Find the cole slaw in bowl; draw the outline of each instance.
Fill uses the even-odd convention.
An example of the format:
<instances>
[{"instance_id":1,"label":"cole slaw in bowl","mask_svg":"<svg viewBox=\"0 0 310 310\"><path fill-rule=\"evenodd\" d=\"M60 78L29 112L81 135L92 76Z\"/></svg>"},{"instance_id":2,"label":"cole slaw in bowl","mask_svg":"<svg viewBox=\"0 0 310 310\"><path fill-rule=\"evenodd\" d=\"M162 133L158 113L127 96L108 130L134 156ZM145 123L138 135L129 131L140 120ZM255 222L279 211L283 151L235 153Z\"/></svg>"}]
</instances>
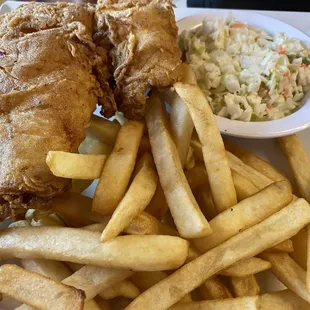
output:
<instances>
[{"instance_id":1,"label":"cole slaw in bowl","mask_svg":"<svg viewBox=\"0 0 310 310\"><path fill-rule=\"evenodd\" d=\"M198 84L203 91L216 115L236 120L247 121L259 121L279 119L291 114L299 107L305 94L310 88L310 65L309 51L306 45L297 38L290 38L283 32L279 32L274 35L270 35L263 29L250 26L243 22L235 19L231 13L226 18L204 19L201 25L191 30L184 30L179 37L179 43L185 59L191 66L196 75Z\"/></svg>"},{"instance_id":2,"label":"cole slaw in bowl","mask_svg":"<svg viewBox=\"0 0 310 310\"><path fill-rule=\"evenodd\" d=\"M298 107L295 107L291 114L281 118L269 118L267 117L246 122L247 121L235 119L233 120L229 117L215 115L219 128L222 133L237 137L250 138L272 138L292 134L310 127L310 92L304 89L304 97L300 100L296 100ZM265 31L268 35L273 37L280 32L285 33L288 38L296 38L302 42L303 46L310 47L310 39L306 34L290 25L276 19L270 17L247 11L227 10L210 10L206 9L198 15L192 15L184 18L178 21L179 33L180 36L184 30L191 31L202 25L203 20L207 20L214 21L220 18L226 19L229 14L233 11L233 16L236 20L248 25Z\"/></svg>"}]
</instances>

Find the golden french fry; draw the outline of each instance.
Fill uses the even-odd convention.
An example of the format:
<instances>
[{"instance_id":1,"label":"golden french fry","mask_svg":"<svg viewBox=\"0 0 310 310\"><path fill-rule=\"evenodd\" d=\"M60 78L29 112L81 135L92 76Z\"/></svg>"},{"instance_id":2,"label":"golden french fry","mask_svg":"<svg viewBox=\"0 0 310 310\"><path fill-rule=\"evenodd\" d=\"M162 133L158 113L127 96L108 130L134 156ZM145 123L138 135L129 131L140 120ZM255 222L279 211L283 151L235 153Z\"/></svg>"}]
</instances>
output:
<instances>
[{"instance_id":1,"label":"golden french fry","mask_svg":"<svg viewBox=\"0 0 310 310\"><path fill-rule=\"evenodd\" d=\"M254 154L244 148L231 140L225 139L224 142L225 148L244 162L244 163L253 168L267 177L272 180L275 181L287 180L288 179L284 176L273 167L270 164Z\"/></svg>"},{"instance_id":2,"label":"golden french fry","mask_svg":"<svg viewBox=\"0 0 310 310\"><path fill-rule=\"evenodd\" d=\"M102 142L111 146L114 146L115 143L117 138L118 133L121 127L121 125L117 122L112 122L108 120L101 117L95 116L97 115L92 115L90 122L90 126L86 129L86 135L95 138Z\"/></svg>"},{"instance_id":3,"label":"golden french fry","mask_svg":"<svg viewBox=\"0 0 310 310\"><path fill-rule=\"evenodd\" d=\"M140 295L128 306L126 310L138 309L159 310L163 310L167 309L178 301L187 294L199 286L205 281L220 271L243 259L255 256L265 250L281 242L290 238L295 234L310 221L310 206L305 200L299 199L295 203L288 206L256 225L231 238L227 241L215 248L200 256L196 259L182 267L165 279L155 285Z\"/></svg>"},{"instance_id":4,"label":"golden french fry","mask_svg":"<svg viewBox=\"0 0 310 310\"><path fill-rule=\"evenodd\" d=\"M143 272L137 272L132 275L130 279L132 283L136 285L139 289L142 293L143 292L167 277L169 276L166 272L162 271L149 272L145 272L141 271Z\"/></svg>"},{"instance_id":5,"label":"golden french fry","mask_svg":"<svg viewBox=\"0 0 310 310\"><path fill-rule=\"evenodd\" d=\"M146 206L145 212L149 213L150 214L156 218L161 221L163 218L168 209L168 205L161 185L158 181L158 184L154 195L151 201L147 207Z\"/></svg>"},{"instance_id":6,"label":"golden french fry","mask_svg":"<svg viewBox=\"0 0 310 310\"><path fill-rule=\"evenodd\" d=\"M245 178L237 172L233 170L232 171L232 175L234 183L235 189L236 189L237 197L238 201L241 201L253 195L259 191L259 189L253 185L253 183L249 181L249 180Z\"/></svg>"},{"instance_id":7,"label":"golden french fry","mask_svg":"<svg viewBox=\"0 0 310 310\"><path fill-rule=\"evenodd\" d=\"M105 242L115 237L121 233L132 221L132 220L144 210L151 200L155 192L157 186L157 182L158 178L155 172L150 166L144 165L138 173L132 182L127 192L124 197L119 204L113 214L108 224L102 233L101 237L101 241Z\"/></svg>"},{"instance_id":8,"label":"golden french fry","mask_svg":"<svg viewBox=\"0 0 310 310\"><path fill-rule=\"evenodd\" d=\"M179 303L169 309L170 310L238 310L242 309L253 310L259 310L256 306L257 301L259 297L257 296L252 296L250 297L234 298L203 301L199 301L186 303Z\"/></svg>"},{"instance_id":9,"label":"golden french fry","mask_svg":"<svg viewBox=\"0 0 310 310\"><path fill-rule=\"evenodd\" d=\"M205 252L213 248L227 240L241 231L250 227L260 222L281 209L291 202L293 196L292 195L290 184L286 181L280 181L270 185L256 194L244 200L243 200L233 207L217 215L214 219L209 222L212 230L212 234L202 238L195 239L194 243L198 250L202 252Z\"/></svg>"},{"instance_id":10,"label":"golden french fry","mask_svg":"<svg viewBox=\"0 0 310 310\"><path fill-rule=\"evenodd\" d=\"M263 271L268 269L272 266L269 262L256 257L253 257L239 262L221 271L220 274L225 276L238 277L247 277Z\"/></svg>"},{"instance_id":11,"label":"golden french fry","mask_svg":"<svg viewBox=\"0 0 310 310\"><path fill-rule=\"evenodd\" d=\"M199 288L199 290L203 298L203 299L207 300L222 299L231 298L233 297L231 293L218 276L217 276L207 279Z\"/></svg>"},{"instance_id":12,"label":"golden french fry","mask_svg":"<svg viewBox=\"0 0 310 310\"><path fill-rule=\"evenodd\" d=\"M104 219L105 217L99 214L92 211L92 199L88 197L75 193L65 193L56 197L52 202L51 209L58 214L65 223L69 226L75 227L79 227L89 225L95 222L98 222Z\"/></svg>"},{"instance_id":13,"label":"golden french fry","mask_svg":"<svg viewBox=\"0 0 310 310\"><path fill-rule=\"evenodd\" d=\"M292 240L288 239L273 247L265 251L270 252L281 252L290 253L294 251L293 243Z\"/></svg>"},{"instance_id":14,"label":"golden french fry","mask_svg":"<svg viewBox=\"0 0 310 310\"><path fill-rule=\"evenodd\" d=\"M260 296L259 297L258 305L257 305L259 310L268 310L272 309L283 310L292 310L296 309L301 310L309 310L309 304L293 292L289 290L286 290L282 291L264 294Z\"/></svg>"},{"instance_id":15,"label":"golden french fry","mask_svg":"<svg viewBox=\"0 0 310 310\"><path fill-rule=\"evenodd\" d=\"M310 301L310 293L307 287L306 282L306 273L288 254L284 253L261 253L259 256L271 263L271 269L273 273L284 285L309 303Z\"/></svg>"},{"instance_id":16,"label":"golden french fry","mask_svg":"<svg viewBox=\"0 0 310 310\"><path fill-rule=\"evenodd\" d=\"M112 310L111 300L110 302L110 300L105 300L100 297L101 296L96 296L94 299L95 301L99 306L101 310Z\"/></svg>"},{"instance_id":17,"label":"golden french fry","mask_svg":"<svg viewBox=\"0 0 310 310\"><path fill-rule=\"evenodd\" d=\"M308 250L307 239L307 231L306 229L302 229L296 235L292 237L292 239L294 250L290 255L296 262L298 264L306 271L307 269L307 254Z\"/></svg>"},{"instance_id":18,"label":"golden french fry","mask_svg":"<svg viewBox=\"0 0 310 310\"><path fill-rule=\"evenodd\" d=\"M79 148L79 153L82 154L90 154L97 155L101 154L108 155L112 152L113 149L111 145L107 144L104 143L95 138L93 138L89 136L88 135L80 145Z\"/></svg>"},{"instance_id":19,"label":"golden french fry","mask_svg":"<svg viewBox=\"0 0 310 310\"><path fill-rule=\"evenodd\" d=\"M175 91L172 96L171 104L170 119L171 132L177 149L179 154L180 160L183 167L186 162L187 157L189 150L190 142L194 126L192 119L185 104L178 94ZM197 84L195 75L191 68L188 64L183 63L182 65L183 75L182 82L190 84Z\"/></svg>"},{"instance_id":20,"label":"golden french fry","mask_svg":"<svg viewBox=\"0 0 310 310\"><path fill-rule=\"evenodd\" d=\"M209 222L210 221L217 215L217 212L215 208L211 193L211 191L208 184L207 183L202 185L201 185L197 188L194 191L194 195L201 210Z\"/></svg>"},{"instance_id":21,"label":"golden french fry","mask_svg":"<svg viewBox=\"0 0 310 310\"><path fill-rule=\"evenodd\" d=\"M100 292L99 295L100 296L104 299L110 299L114 298L118 296L122 296L124 297L133 299L137 297L140 293L139 289L132 283L128 280L123 280L123 281L115 285Z\"/></svg>"},{"instance_id":22,"label":"golden french fry","mask_svg":"<svg viewBox=\"0 0 310 310\"><path fill-rule=\"evenodd\" d=\"M146 152L139 159L136 164L134 170L132 174L132 179L135 177L142 168L144 166L146 166L154 170L156 170L155 164L153 160L152 156L150 153Z\"/></svg>"},{"instance_id":23,"label":"golden french fry","mask_svg":"<svg viewBox=\"0 0 310 310\"><path fill-rule=\"evenodd\" d=\"M73 179L72 182L71 192L78 193L80 194L81 193L86 189L92 184L93 180L85 180Z\"/></svg>"},{"instance_id":24,"label":"golden french fry","mask_svg":"<svg viewBox=\"0 0 310 310\"><path fill-rule=\"evenodd\" d=\"M160 180L168 205L173 217L178 230L181 236L187 238L192 238L204 236L211 233L209 225L201 211L192 193L184 174L177 150L169 132L165 109L163 104L157 94L153 94L148 100L146 107L146 119L154 160L156 165Z\"/></svg>"},{"instance_id":25,"label":"golden french fry","mask_svg":"<svg viewBox=\"0 0 310 310\"><path fill-rule=\"evenodd\" d=\"M295 179L300 193L303 198L310 202L310 164L306 152L305 152L301 143L296 135L292 135L290 136L282 137L278 138L279 143L282 150L284 154L287 158L289 163Z\"/></svg>"},{"instance_id":26,"label":"golden french fry","mask_svg":"<svg viewBox=\"0 0 310 310\"><path fill-rule=\"evenodd\" d=\"M229 208L237 203L237 199L235 190L222 138L212 111L210 106L205 96L198 86L180 83L175 83L174 88L186 105L190 114L202 145L202 149L204 161L208 175L212 195L215 206L218 212L221 212Z\"/></svg>"},{"instance_id":27,"label":"golden french fry","mask_svg":"<svg viewBox=\"0 0 310 310\"><path fill-rule=\"evenodd\" d=\"M101 310L101 309L97 303L92 299L89 300L85 302L83 310Z\"/></svg>"},{"instance_id":28,"label":"golden french fry","mask_svg":"<svg viewBox=\"0 0 310 310\"><path fill-rule=\"evenodd\" d=\"M254 296L259 294L260 290L260 288L256 279L254 275L248 275L250 276L242 277L232 277L231 280L231 285L233 293L235 297Z\"/></svg>"},{"instance_id":29,"label":"golden french fry","mask_svg":"<svg viewBox=\"0 0 310 310\"><path fill-rule=\"evenodd\" d=\"M186 177L189 184L192 190L193 190L200 186L201 185L208 183L208 176L207 172L203 163L197 163L193 168L186 171L185 172Z\"/></svg>"},{"instance_id":30,"label":"golden french fry","mask_svg":"<svg viewBox=\"0 0 310 310\"><path fill-rule=\"evenodd\" d=\"M193 151L192 147L189 146L189 148L186 159L184 167L186 169L191 169L195 166L196 162L195 156Z\"/></svg>"},{"instance_id":31,"label":"golden french fry","mask_svg":"<svg viewBox=\"0 0 310 310\"><path fill-rule=\"evenodd\" d=\"M103 168L107 158L106 155L90 155L76 154L67 152L57 151L49 151L47 155L46 162L49 167L51 171L54 175L59 177L77 179L92 180L100 177Z\"/></svg>"},{"instance_id":32,"label":"golden french fry","mask_svg":"<svg viewBox=\"0 0 310 310\"><path fill-rule=\"evenodd\" d=\"M229 162L230 167L231 169L239 174L246 179L253 183L254 186L260 190L273 183L273 180L272 180L253 168L249 166L244 163L237 157L228 151L226 151Z\"/></svg>"},{"instance_id":33,"label":"golden french fry","mask_svg":"<svg viewBox=\"0 0 310 310\"><path fill-rule=\"evenodd\" d=\"M84 300L85 296L83 291L64 285L49 278L32 272L27 271L15 265L2 265L0 268L0 292L1 292L21 302L38 309L57 309L62 310L73 309L82 310L84 305Z\"/></svg>"},{"instance_id":34,"label":"golden french fry","mask_svg":"<svg viewBox=\"0 0 310 310\"><path fill-rule=\"evenodd\" d=\"M37 273L50 278L56 281L61 281L71 275L71 272L67 266L63 263L62 262L43 259L24 259L20 261L23 268L29 271Z\"/></svg>"},{"instance_id":35,"label":"golden french fry","mask_svg":"<svg viewBox=\"0 0 310 310\"><path fill-rule=\"evenodd\" d=\"M285 291L269 293L258 296L252 296L233 298L229 299L215 300L200 301L196 302L191 302L184 304L179 303L169 309L173 310L242 310L240 309L247 310L293 310L297 309L302 310L309 310L309 304L300 298L292 292L288 290L283 290Z\"/></svg>"},{"instance_id":36,"label":"golden french fry","mask_svg":"<svg viewBox=\"0 0 310 310\"><path fill-rule=\"evenodd\" d=\"M143 124L135 121L128 121L120 130L114 147L105 165L95 192L93 203L93 211L99 212L104 215L112 214L123 197L125 193L133 171L137 155L138 149L143 133Z\"/></svg>"},{"instance_id":37,"label":"golden french fry","mask_svg":"<svg viewBox=\"0 0 310 310\"><path fill-rule=\"evenodd\" d=\"M67 278L62 281L64 284L78 288L84 291L86 296L86 300L93 298L98 294L103 291L113 286L118 284L133 274L133 272L126 270L107 268L98 267L94 266L86 265L77 271Z\"/></svg>"},{"instance_id":38,"label":"golden french fry","mask_svg":"<svg viewBox=\"0 0 310 310\"><path fill-rule=\"evenodd\" d=\"M88 231L84 229L78 229L63 227L17 227L0 231L0 256L5 255L9 257L26 258L45 258L91 265L114 268L152 271L173 269L177 268L183 264L187 257L188 251L188 242L178 237L166 236L124 236L118 237L105 243L100 243L100 233Z\"/></svg>"}]
</instances>

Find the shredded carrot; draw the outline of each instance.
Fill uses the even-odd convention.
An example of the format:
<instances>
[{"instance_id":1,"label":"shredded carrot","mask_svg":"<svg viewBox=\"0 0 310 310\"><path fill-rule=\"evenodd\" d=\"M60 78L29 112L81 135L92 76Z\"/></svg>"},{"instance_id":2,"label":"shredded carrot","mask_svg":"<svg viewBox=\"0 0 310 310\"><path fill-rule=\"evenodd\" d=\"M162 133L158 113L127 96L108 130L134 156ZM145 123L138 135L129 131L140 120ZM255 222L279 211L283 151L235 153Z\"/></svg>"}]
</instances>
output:
<instances>
[{"instance_id":1,"label":"shredded carrot","mask_svg":"<svg viewBox=\"0 0 310 310\"><path fill-rule=\"evenodd\" d=\"M277 48L279 49L276 51L280 54L285 54L285 51L281 45Z\"/></svg>"},{"instance_id":2,"label":"shredded carrot","mask_svg":"<svg viewBox=\"0 0 310 310\"><path fill-rule=\"evenodd\" d=\"M244 24L240 22L237 22L233 24L232 23L231 28L243 28L244 26Z\"/></svg>"},{"instance_id":3,"label":"shredded carrot","mask_svg":"<svg viewBox=\"0 0 310 310\"><path fill-rule=\"evenodd\" d=\"M289 71L287 71L283 74L285 77L289 77Z\"/></svg>"},{"instance_id":4,"label":"shredded carrot","mask_svg":"<svg viewBox=\"0 0 310 310\"><path fill-rule=\"evenodd\" d=\"M307 68L307 65L305 64L301 64L301 67L306 68Z\"/></svg>"},{"instance_id":5,"label":"shredded carrot","mask_svg":"<svg viewBox=\"0 0 310 310\"><path fill-rule=\"evenodd\" d=\"M266 108L269 110L272 109L272 106L268 104L267 104Z\"/></svg>"}]
</instances>

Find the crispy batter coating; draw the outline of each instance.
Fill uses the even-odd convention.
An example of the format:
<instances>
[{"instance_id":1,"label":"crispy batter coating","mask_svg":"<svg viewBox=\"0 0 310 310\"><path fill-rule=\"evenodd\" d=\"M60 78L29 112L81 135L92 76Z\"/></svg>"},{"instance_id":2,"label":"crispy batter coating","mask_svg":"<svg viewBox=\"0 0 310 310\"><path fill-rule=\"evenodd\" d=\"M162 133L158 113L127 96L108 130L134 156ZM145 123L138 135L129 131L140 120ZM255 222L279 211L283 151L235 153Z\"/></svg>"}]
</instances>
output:
<instances>
[{"instance_id":1,"label":"crispy batter coating","mask_svg":"<svg viewBox=\"0 0 310 310\"><path fill-rule=\"evenodd\" d=\"M149 87L164 87L172 85L180 77L181 71L180 67L181 61L181 54L177 42L177 29L171 0L103 0L96 6L97 33L104 38L102 42L109 40L113 47L111 51L112 63L115 68L114 73L115 83L116 81L115 95L119 110L125 113L128 118L140 118L144 116L144 106L147 98L145 94Z\"/></svg>"}]
</instances>

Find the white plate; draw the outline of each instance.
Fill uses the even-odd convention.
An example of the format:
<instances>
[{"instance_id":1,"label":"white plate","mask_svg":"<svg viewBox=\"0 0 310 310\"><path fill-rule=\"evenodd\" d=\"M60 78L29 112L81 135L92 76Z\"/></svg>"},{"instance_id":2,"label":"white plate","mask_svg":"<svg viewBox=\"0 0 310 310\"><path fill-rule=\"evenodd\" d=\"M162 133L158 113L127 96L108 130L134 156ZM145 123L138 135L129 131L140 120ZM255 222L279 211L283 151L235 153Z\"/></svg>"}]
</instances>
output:
<instances>
[{"instance_id":1,"label":"white plate","mask_svg":"<svg viewBox=\"0 0 310 310\"><path fill-rule=\"evenodd\" d=\"M275 139L260 140L242 139L235 138L236 141L253 152L271 163L280 171L291 177L291 174L287 163L284 157L281 153ZM256 276L261 288L261 293L282 290L284 287L269 271L263 272ZM310 159L310 146L309 142L310 136L310 129L309 129L297 134L303 143L303 144ZM15 308L19 303L5 296L4 301L0 302L0 310L10 310ZM10 1L3 4L0 8L0 15L17 7L22 2ZM201 9L199 16L214 15L218 16L222 14L226 15L231 11L217 10L209 10ZM197 13L198 9L176 9L175 11L177 21L182 16L189 15L191 11ZM93 193L96 183L89 188L83 194L93 198ZM256 15L258 14L247 13L238 11L234 11L234 17L238 14ZM196 14L192 20L192 27L198 23ZM181 25L186 19L178 21ZM0 228L4 228L6 226L0 223ZM263 20L265 17L259 15ZM290 13L293 15L296 13ZM310 19L310 13L309 15L309 21ZM287 26L287 24L281 23Z\"/></svg>"},{"instance_id":2,"label":"white plate","mask_svg":"<svg viewBox=\"0 0 310 310\"><path fill-rule=\"evenodd\" d=\"M216 116L221 133L237 137L256 138L256 139L280 137L301 131L309 127L310 125L310 92L307 93L302 102L303 105L294 113L288 116L278 120L259 122L247 122L232 120L218 116ZM310 37L309 37L301 31L285 23L270 17L265 16L258 14L240 11L234 11L233 16L236 20L245 22L249 25L263 29L272 35L278 32L284 32L290 37L295 37L301 40L310 48ZM227 17L229 11L219 10L211 12L209 10L204 13L184 18L178 21L179 33L180 33L184 30L193 28L200 24L205 19L214 19L218 17Z\"/></svg>"}]
</instances>

